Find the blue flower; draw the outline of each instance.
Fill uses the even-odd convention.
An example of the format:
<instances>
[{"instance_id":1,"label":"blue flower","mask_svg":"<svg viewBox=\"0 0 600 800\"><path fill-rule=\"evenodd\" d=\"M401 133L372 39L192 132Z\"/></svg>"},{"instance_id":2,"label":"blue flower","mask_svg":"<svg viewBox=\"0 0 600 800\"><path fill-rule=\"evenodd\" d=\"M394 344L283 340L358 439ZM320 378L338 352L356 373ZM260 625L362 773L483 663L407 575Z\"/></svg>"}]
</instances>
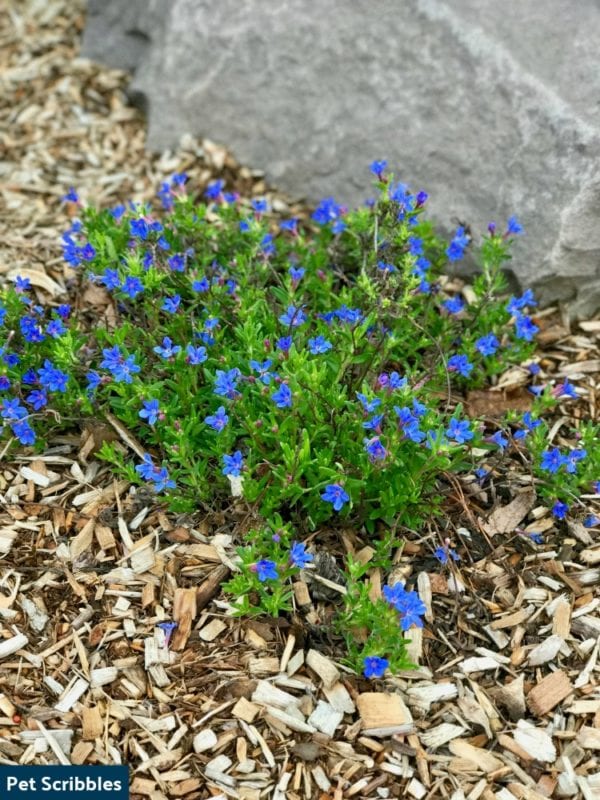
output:
<instances>
[{"instance_id":1,"label":"blue flower","mask_svg":"<svg viewBox=\"0 0 600 800\"><path fill-rule=\"evenodd\" d=\"M323 226L335 221L340 217L343 212L343 207L337 204L334 198L330 196L322 200L315 210L312 215L312 219L319 224Z\"/></svg>"},{"instance_id":2,"label":"blue flower","mask_svg":"<svg viewBox=\"0 0 600 800\"><path fill-rule=\"evenodd\" d=\"M67 384L69 380L69 376L54 366L51 361L45 359L43 367L39 369L37 373L40 382L42 386L50 391L66 392Z\"/></svg>"},{"instance_id":3,"label":"blue flower","mask_svg":"<svg viewBox=\"0 0 600 800\"><path fill-rule=\"evenodd\" d=\"M368 430L380 431L383 418L384 414L379 414L381 415L376 415L372 418L363 422L362 427Z\"/></svg>"},{"instance_id":4,"label":"blue flower","mask_svg":"<svg viewBox=\"0 0 600 800\"><path fill-rule=\"evenodd\" d=\"M45 407L48 401L47 396L45 392L41 390L33 390L26 398L26 402L33 406L34 410L38 411Z\"/></svg>"},{"instance_id":5,"label":"blue flower","mask_svg":"<svg viewBox=\"0 0 600 800\"><path fill-rule=\"evenodd\" d=\"M500 344L497 338L494 334L490 333L481 337L476 341L475 345L478 351L484 356L489 356L494 355L499 348Z\"/></svg>"},{"instance_id":6,"label":"blue flower","mask_svg":"<svg viewBox=\"0 0 600 800\"><path fill-rule=\"evenodd\" d=\"M22 334L27 341L33 343L38 343L45 340L45 336L38 321L34 317L24 316L19 320L19 324Z\"/></svg>"},{"instance_id":7,"label":"blue flower","mask_svg":"<svg viewBox=\"0 0 600 800\"><path fill-rule=\"evenodd\" d=\"M363 661L363 673L366 679L377 678L382 678L389 665L389 661L384 658L376 656L366 656Z\"/></svg>"},{"instance_id":8,"label":"blue flower","mask_svg":"<svg viewBox=\"0 0 600 800\"><path fill-rule=\"evenodd\" d=\"M207 416L204 421L208 425L215 431L220 432L224 429L228 422L229 418L223 406L220 406L217 410L214 415Z\"/></svg>"},{"instance_id":9,"label":"blue flower","mask_svg":"<svg viewBox=\"0 0 600 800\"><path fill-rule=\"evenodd\" d=\"M267 359L262 363L255 360L250 360L249 365L251 369L259 375L259 379L266 385L270 384L274 376L269 371L272 364L272 359Z\"/></svg>"},{"instance_id":10,"label":"blue flower","mask_svg":"<svg viewBox=\"0 0 600 800\"><path fill-rule=\"evenodd\" d=\"M297 284L301 280L305 273L305 268L301 267L297 268L292 266L288 269L288 273L290 276L293 282Z\"/></svg>"},{"instance_id":11,"label":"blue flower","mask_svg":"<svg viewBox=\"0 0 600 800\"><path fill-rule=\"evenodd\" d=\"M600 524L600 518L594 514L590 514L584 519L583 523L584 527L589 528L595 527Z\"/></svg>"},{"instance_id":12,"label":"blue flower","mask_svg":"<svg viewBox=\"0 0 600 800\"><path fill-rule=\"evenodd\" d=\"M308 344L311 354L316 355L323 354L327 352L332 349L333 345L321 335L317 336L308 340Z\"/></svg>"},{"instance_id":13,"label":"blue flower","mask_svg":"<svg viewBox=\"0 0 600 800\"><path fill-rule=\"evenodd\" d=\"M368 454L370 461L374 463L377 461L384 460L387 456L387 451L377 436L370 439L364 439L365 450Z\"/></svg>"},{"instance_id":14,"label":"blue flower","mask_svg":"<svg viewBox=\"0 0 600 800\"><path fill-rule=\"evenodd\" d=\"M309 563L313 561L313 555L306 552L304 543L293 542L290 551L290 562L294 567L302 569Z\"/></svg>"},{"instance_id":15,"label":"blue flower","mask_svg":"<svg viewBox=\"0 0 600 800\"><path fill-rule=\"evenodd\" d=\"M259 214L267 212L269 209L268 204L266 199L262 198L256 198L251 201L251 206L255 212Z\"/></svg>"},{"instance_id":16,"label":"blue flower","mask_svg":"<svg viewBox=\"0 0 600 800\"><path fill-rule=\"evenodd\" d=\"M209 183L204 193L205 197L210 200L218 200L222 193L225 183L223 179L218 179Z\"/></svg>"},{"instance_id":17,"label":"blue flower","mask_svg":"<svg viewBox=\"0 0 600 800\"><path fill-rule=\"evenodd\" d=\"M515 320L515 333L518 338L527 341L532 341L535 335L539 330L539 329L528 316L519 314Z\"/></svg>"},{"instance_id":18,"label":"blue flower","mask_svg":"<svg viewBox=\"0 0 600 800\"><path fill-rule=\"evenodd\" d=\"M458 227L453 238L446 251L446 254L449 260L453 262L459 260L463 257L465 250L469 243L469 239L465 232L464 227Z\"/></svg>"},{"instance_id":19,"label":"blue flower","mask_svg":"<svg viewBox=\"0 0 600 800\"><path fill-rule=\"evenodd\" d=\"M23 278L22 276L18 275L15 280L15 291L18 293L23 293L31 289L31 285L29 277Z\"/></svg>"},{"instance_id":20,"label":"blue flower","mask_svg":"<svg viewBox=\"0 0 600 800\"><path fill-rule=\"evenodd\" d=\"M153 347L153 352L165 359L172 359L182 350L181 346L177 345L173 345L171 338L166 335L163 339L162 345Z\"/></svg>"},{"instance_id":21,"label":"blue flower","mask_svg":"<svg viewBox=\"0 0 600 800\"><path fill-rule=\"evenodd\" d=\"M139 417L146 420L150 425L154 425L158 419L160 411L160 405L158 400L155 399L143 402L143 409L139 413Z\"/></svg>"},{"instance_id":22,"label":"blue flower","mask_svg":"<svg viewBox=\"0 0 600 800\"><path fill-rule=\"evenodd\" d=\"M421 618L426 612L426 607L415 591L407 591L399 582L392 586L386 585L383 589L383 593L385 600L398 611L401 617L400 623L402 630L406 631L413 625L419 628L423 628L423 622Z\"/></svg>"},{"instance_id":23,"label":"blue flower","mask_svg":"<svg viewBox=\"0 0 600 800\"><path fill-rule=\"evenodd\" d=\"M133 382L132 375L140 372L140 366L136 364L134 356L125 357L120 351L119 347L116 345L111 348L107 348L102 350L104 358L100 365L100 367L105 369L112 373L114 380L118 383L123 382L129 384Z\"/></svg>"},{"instance_id":24,"label":"blue flower","mask_svg":"<svg viewBox=\"0 0 600 800\"><path fill-rule=\"evenodd\" d=\"M455 550L446 545L438 547L434 552L434 556L444 565L447 564L450 558L456 562L460 560L460 557Z\"/></svg>"},{"instance_id":25,"label":"blue flower","mask_svg":"<svg viewBox=\"0 0 600 800\"><path fill-rule=\"evenodd\" d=\"M331 484L326 486L324 491L321 495L321 499L332 504L335 511L340 511L345 503L349 502L350 498L341 485L337 484Z\"/></svg>"},{"instance_id":26,"label":"blue flower","mask_svg":"<svg viewBox=\"0 0 600 800\"><path fill-rule=\"evenodd\" d=\"M514 315L521 311L526 307L533 307L537 306L532 289L527 289L520 298L515 296L511 297L506 306L507 311L512 315Z\"/></svg>"},{"instance_id":27,"label":"blue flower","mask_svg":"<svg viewBox=\"0 0 600 800\"><path fill-rule=\"evenodd\" d=\"M567 472L571 474L576 473L577 469L577 464L580 460L584 459L587 455L587 451L584 449L575 449L570 451L570 452L565 458L564 464Z\"/></svg>"},{"instance_id":28,"label":"blue flower","mask_svg":"<svg viewBox=\"0 0 600 800\"><path fill-rule=\"evenodd\" d=\"M79 203L79 197L74 187L70 187L67 193L62 198L63 202Z\"/></svg>"},{"instance_id":29,"label":"blue flower","mask_svg":"<svg viewBox=\"0 0 600 800\"><path fill-rule=\"evenodd\" d=\"M409 252L410 254L417 257L423 255L424 251L424 244L422 239L418 237L412 235L408 237Z\"/></svg>"},{"instance_id":30,"label":"blue flower","mask_svg":"<svg viewBox=\"0 0 600 800\"><path fill-rule=\"evenodd\" d=\"M12 423L12 430L14 434L19 440L22 445L33 445L37 439L34 431L26 420Z\"/></svg>"},{"instance_id":31,"label":"blue flower","mask_svg":"<svg viewBox=\"0 0 600 800\"><path fill-rule=\"evenodd\" d=\"M562 502L557 500L552 508L552 513L554 517L561 520L565 519L566 516L569 510L568 504Z\"/></svg>"},{"instance_id":32,"label":"blue flower","mask_svg":"<svg viewBox=\"0 0 600 800\"><path fill-rule=\"evenodd\" d=\"M405 388L407 384L407 380L405 377L401 377L398 372L395 371L390 374L384 373L380 374L377 380L377 387L383 388L387 388L388 391L394 391L400 389Z\"/></svg>"},{"instance_id":33,"label":"blue flower","mask_svg":"<svg viewBox=\"0 0 600 800\"><path fill-rule=\"evenodd\" d=\"M297 218L293 218L288 220L280 220L279 225L280 230L284 230L290 232L294 234L297 233L297 229L299 220Z\"/></svg>"},{"instance_id":34,"label":"blue flower","mask_svg":"<svg viewBox=\"0 0 600 800\"><path fill-rule=\"evenodd\" d=\"M244 466L243 463L243 457L241 451L237 450L231 455L224 454L222 458L224 466L221 473L226 476L239 477Z\"/></svg>"},{"instance_id":35,"label":"blue flower","mask_svg":"<svg viewBox=\"0 0 600 800\"><path fill-rule=\"evenodd\" d=\"M393 264L385 262L381 260L377 264L377 268L381 271L385 273L392 273L396 272L396 268Z\"/></svg>"},{"instance_id":36,"label":"blue flower","mask_svg":"<svg viewBox=\"0 0 600 800\"><path fill-rule=\"evenodd\" d=\"M552 392L553 396L557 398L565 396L572 398L576 398L579 396L577 390L575 386L569 382L568 378L566 378L563 383L557 384L554 388Z\"/></svg>"},{"instance_id":37,"label":"blue flower","mask_svg":"<svg viewBox=\"0 0 600 800\"><path fill-rule=\"evenodd\" d=\"M566 459L560 452L558 448L555 447L551 449L544 451L541 456L540 468L543 470L553 474L557 473L560 468L566 463Z\"/></svg>"},{"instance_id":38,"label":"blue flower","mask_svg":"<svg viewBox=\"0 0 600 800\"><path fill-rule=\"evenodd\" d=\"M448 439L453 440L461 444L463 444L472 439L474 435L470 428L470 423L466 420L459 420L455 418L452 418L446 432Z\"/></svg>"},{"instance_id":39,"label":"blue flower","mask_svg":"<svg viewBox=\"0 0 600 800\"><path fill-rule=\"evenodd\" d=\"M293 341L291 336L286 336L278 339L276 343L276 348L286 354L288 353L292 345Z\"/></svg>"},{"instance_id":40,"label":"blue flower","mask_svg":"<svg viewBox=\"0 0 600 800\"><path fill-rule=\"evenodd\" d=\"M173 314L177 312L179 308L181 301L181 296L177 294L173 296L165 298L161 307L163 311Z\"/></svg>"},{"instance_id":41,"label":"blue flower","mask_svg":"<svg viewBox=\"0 0 600 800\"><path fill-rule=\"evenodd\" d=\"M283 324L293 327L297 327L306 322L306 316L301 308L297 308L293 305L289 305L286 312L279 317L279 321Z\"/></svg>"},{"instance_id":42,"label":"blue flower","mask_svg":"<svg viewBox=\"0 0 600 800\"><path fill-rule=\"evenodd\" d=\"M493 436L489 437L489 441L495 443L502 451L509 444L508 439L503 435L502 431L497 431Z\"/></svg>"},{"instance_id":43,"label":"blue flower","mask_svg":"<svg viewBox=\"0 0 600 800\"><path fill-rule=\"evenodd\" d=\"M148 236L149 230L149 226L146 220L142 218L138 219L134 219L129 221L131 235L138 238L142 240L146 240Z\"/></svg>"},{"instance_id":44,"label":"blue flower","mask_svg":"<svg viewBox=\"0 0 600 800\"><path fill-rule=\"evenodd\" d=\"M9 378L5 375L0 375L0 391L6 391L10 389L11 383Z\"/></svg>"},{"instance_id":45,"label":"blue flower","mask_svg":"<svg viewBox=\"0 0 600 800\"><path fill-rule=\"evenodd\" d=\"M376 409L381 405L381 398L375 398L370 400L363 394L357 392L356 395L363 407L364 411L368 414L372 413Z\"/></svg>"},{"instance_id":46,"label":"blue flower","mask_svg":"<svg viewBox=\"0 0 600 800\"><path fill-rule=\"evenodd\" d=\"M263 255L267 257L274 254L277 251L273 242L273 235L267 232L262 238L260 244Z\"/></svg>"},{"instance_id":47,"label":"blue flower","mask_svg":"<svg viewBox=\"0 0 600 800\"><path fill-rule=\"evenodd\" d=\"M144 479L153 483L155 491L158 493L168 488L176 488L175 482L171 480L165 467L160 467L154 464L150 455L146 453L143 457L143 463L135 467L136 472Z\"/></svg>"},{"instance_id":48,"label":"blue flower","mask_svg":"<svg viewBox=\"0 0 600 800\"><path fill-rule=\"evenodd\" d=\"M506 235L512 234L517 235L523 233L523 228L515 216L511 216L507 223L507 228Z\"/></svg>"},{"instance_id":49,"label":"blue flower","mask_svg":"<svg viewBox=\"0 0 600 800\"><path fill-rule=\"evenodd\" d=\"M210 284L206 277L192 281L192 289L194 292L203 293L208 292L210 288Z\"/></svg>"},{"instance_id":50,"label":"blue flower","mask_svg":"<svg viewBox=\"0 0 600 800\"><path fill-rule=\"evenodd\" d=\"M102 276L99 277L99 282L104 284L104 286L110 291L118 288L122 285L120 279L117 269L106 268Z\"/></svg>"},{"instance_id":51,"label":"blue flower","mask_svg":"<svg viewBox=\"0 0 600 800\"><path fill-rule=\"evenodd\" d=\"M58 338L63 335L67 331L61 319L52 319L48 324L46 330L47 334L53 338Z\"/></svg>"},{"instance_id":52,"label":"blue flower","mask_svg":"<svg viewBox=\"0 0 600 800\"><path fill-rule=\"evenodd\" d=\"M135 299L135 297L144 291L144 287L141 281L137 277L128 276L123 283L121 288L124 293L131 299Z\"/></svg>"},{"instance_id":53,"label":"blue flower","mask_svg":"<svg viewBox=\"0 0 600 800\"><path fill-rule=\"evenodd\" d=\"M448 360L448 370L452 372L456 372L464 377L468 377L473 369L473 365L468 360L467 355L453 355Z\"/></svg>"},{"instance_id":54,"label":"blue flower","mask_svg":"<svg viewBox=\"0 0 600 800\"><path fill-rule=\"evenodd\" d=\"M443 302L443 306L449 313L454 314L458 314L464 309L465 305L464 301L458 295Z\"/></svg>"},{"instance_id":55,"label":"blue flower","mask_svg":"<svg viewBox=\"0 0 600 800\"><path fill-rule=\"evenodd\" d=\"M207 360L207 352L205 346L195 346L188 343L186 350L186 362L192 365L198 365L202 363Z\"/></svg>"},{"instance_id":56,"label":"blue flower","mask_svg":"<svg viewBox=\"0 0 600 800\"><path fill-rule=\"evenodd\" d=\"M292 406L292 393L288 385L284 383L282 383L277 391L271 395L271 398L275 403L278 408L287 408Z\"/></svg>"},{"instance_id":57,"label":"blue flower","mask_svg":"<svg viewBox=\"0 0 600 800\"><path fill-rule=\"evenodd\" d=\"M238 368L234 368L227 371L217 370L216 373L214 388L213 393L219 396L224 396L230 399L234 399L239 393L236 388L237 381L241 374Z\"/></svg>"},{"instance_id":58,"label":"blue flower","mask_svg":"<svg viewBox=\"0 0 600 800\"><path fill-rule=\"evenodd\" d=\"M171 639L173 633L178 626L178 623L173 621L165 621L163 622L159 622L156 626L164 632L166 646L168 646Z\"/></svg>"},{"instance_id":59,"label":"blue flower","mask_svg":"<svg viewBox=\"0 0 600 800\"><path fill-rule=\"evenodd\" d=\"M384 171L385 171L388 165L387 160L374 160L369 167L370 171L380 180L382 179Z\"/></svg>"},{"instance_id":60,"label":"blue flower","mask_svg":"<svg viewBox=\"0 0 600 800\"><path fill-rule=\"evenodd\" d=\"M256 573L260 582L264 582L267 580L277 580L279 576L277 570L277 566L275 562L267 559L262 559L251 566L251 570Z\"/></svg>"},{"instance_id":61,"label":"blue flower","mask_svg":"<svg viewBox=\"0 0 600 800\"><path fill-rule=\"evenodd\" d=\"M175 254L169 258L167 262L171 271L178 272L185 272L185 257L181 254Z\"/></svg>"}]
</instances>

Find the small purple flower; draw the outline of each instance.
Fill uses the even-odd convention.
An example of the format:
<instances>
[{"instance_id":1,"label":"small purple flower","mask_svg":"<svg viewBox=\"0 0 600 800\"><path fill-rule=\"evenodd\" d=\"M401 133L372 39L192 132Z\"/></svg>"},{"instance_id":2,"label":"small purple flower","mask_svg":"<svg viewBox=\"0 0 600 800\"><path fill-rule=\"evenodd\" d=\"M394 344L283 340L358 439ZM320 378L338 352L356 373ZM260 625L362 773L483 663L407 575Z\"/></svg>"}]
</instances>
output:
<instances>
[{"instance_id":1,"label":"small purple flower","mask_svg":"<svg viewBox=\"0 0 600 800\"><path fill-rule=\"evenodd\" d=\"M592 528L600 525L600 518L594 514L590 514L584 519L583 523L584 527L588 528Z\"/></svg>"},{"instance_id":2,"label":"small purple flower","mask_svg":"<svg viewBox=\"0 0 600 800\"><path fill-rule=\"evenodd\" d=\"M381 398L375 398L370 400L363 394L357 392L356 395L363 407L365 413L368 414L372 413L375 410L381 405Z\"/></svg>"},{"instance_id":3,"label":"small purple flower","mask_svg":"<svg viewBox=\"0 0 600 800\"><path fill-rule=\"evenodd\" d=\"M19 440L22 445L33 445L37 439L34 431L26 420L21 420L16 422L12 423L12 430L14 434Z\"/></svg>"},{"instance_id":4,"label":"small purple flower","mask_svg":"<svg viewBox=\"0 0 600 800\"><path fill-rule=\"evenodd\" d=\"M222 194L225 183L223 179L218 179L209 183L204 193L205 197L210 200L219 200Z\"/></svg>"},{"instance_id":5,"label":"small purple flower","mask_svg":"<svg viewBox=\"0 0 600 800\"><path fill-rule=\"evenodd\" d=\"M277 349L287 355L287 354L291 348L293 341L291 336L280 337L276 343Z\"/></svg>"},{"instance_id":6,"label":"small purple flower","mask_svg":"<svg viewBox=\"0 0 600 800\"><path fill-rule=\"evenodd\" d=\"M368 430L372 430L376 432L381 432L381 425L384 415L380 414L381 415L376 415L370 419L367 420L362 423L362 427Z\"/></svg>"},{"instance_id":7,"label":"small purple flower","mask_svg":"<svg viewBox=\"0 0 600 800\"><path fill-rule=\"evenodd\" d=\"M396 272L396 267L392 264L381 260L377 262L377 267L381 272L389 274Z\"/></svg>"},{"instance_id":8,"label":"small purple flower","mask_svg":"<svg viewBox=\"0 0 600 800\"><path fill-rule=\"evenodd\" d=\"M577 398L579 396L577 390L575 386L569 382L568 377L561 383L556 385L552 391L552 395L556 398L563 397Z\"/></svg>"},{"instance_id":9,"label":"small purple flower","mask_svg":"<svg viewBox=\"0 0 600 800\"><path fill-rule=\"evenodd\" d=\"M110 291L118 288L122 285L120 279L117 269L106 268L102 276L98 279L100 283L103 283L106 288Z\"/></svg>"},{"instance_id":10,"label":"small purple flower","mask_svg":"<svg viewBox=\"0 0 600 800\"><path fill-rule=\"evenodd\" d=\"M502 431L497 431L493 436L489 437L489 442L496 444L503 451L509 443L507 438L503 435Z\"/></svg>"},{"instance_id":11,"label":"small purple flower","mask_svg":"<svg viewBox=\"0 0 600 800\"><path fill-rule=\"evenodd\" d=\"M575 474L577 470L577 465L580 460L584 459L587 455L587 451L584 449L575 449L570 451L570 452L565 458L564 464L567 472L571 474Z\"/></svg>"},{"instance_id":12,"label":"small purple flower","mask_svg":"<svg viewBox=\"0 0 600 800\"><path fill-rule=\"evenodd\" d=\"M332 504L335 511L340 511L346 503L350 500L349 496L340 484L331 484L326 486L324 491L321 495L321 499Z\"/></svg>"},{"instance_id":13,"label":"small purple flower","mask_svg":"<svg viewBox=\"0 0 600 800\"><path fill-rule=\"evenodd\" d=\"M384 658L376 656L368 656L364 658L363 665L363 673L366 679L377 678L381 678L389 667L389 661Z\"/></svg>"},{"instance_id":14,"label":"small purple flower","mask_svg":"<svg viewBox=\"0 0 600 800\"><path fill-rule=\"evenodd\" d=\"M458 227L453 238L446 251L449 261L453 262L461 259L469 243L469 239L465 232L464 227Z\"/></svg>"},{"instance_id":15,"label":"small purple flower","mask_svg":"<svg viewBox=\"0 0 600 800\"><path fill-rule=\"evenodd\" d=\"M288 269L288 273L291 278L293 283L297 285L303 277L305 273L305 268L301 267L296 268L292 266Z\"/></svg>"},{"instance_id":16,"label":"small purple flower","mask_svg":"<svg viewBox=\"0 0 600 800\"><path fill-rule=\"evenodd\" d=\"M57 368L47 359L45 359L43 368L40 368L37 373L41 385L49 391L66 392L67 384L69 380L69 376Z\"/></svg>"}]
</instances>

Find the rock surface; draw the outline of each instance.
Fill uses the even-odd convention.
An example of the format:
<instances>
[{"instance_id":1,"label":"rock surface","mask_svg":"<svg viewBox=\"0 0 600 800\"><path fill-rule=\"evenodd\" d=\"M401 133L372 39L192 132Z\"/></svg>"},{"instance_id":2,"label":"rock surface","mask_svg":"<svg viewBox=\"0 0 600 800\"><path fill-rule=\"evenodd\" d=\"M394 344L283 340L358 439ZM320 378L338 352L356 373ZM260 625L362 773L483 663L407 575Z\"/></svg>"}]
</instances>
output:
<instances>
[{"instance_id":1,"label":"rock surface","mask_svg":"<svg viewBox=\"0 0 600 800\"><path fill-rule=\"evenodd\" d=\"M571 299L574 313L585 314L600 307L600 76L596 55L600 32L600 7L595 0L566 4L561 0L407 0L403 4L389 0L320 0L278 0L277 4L250 0L90 0L83 55L134 71L131 93L148 113L150 147L171 148L186 131L225 143L239 159L265 171L269 179L287 191L315 200L330 194L349 205L361 202L370 194L369 161L386 157L396 175L416 190L424 187L430 194L431 211L449 231L461 220L482 232L492 218L500 225L515 212L528 232L519 243L511 267L522 286L534 286L543 301Z\"/></svg>"}]
</instances>

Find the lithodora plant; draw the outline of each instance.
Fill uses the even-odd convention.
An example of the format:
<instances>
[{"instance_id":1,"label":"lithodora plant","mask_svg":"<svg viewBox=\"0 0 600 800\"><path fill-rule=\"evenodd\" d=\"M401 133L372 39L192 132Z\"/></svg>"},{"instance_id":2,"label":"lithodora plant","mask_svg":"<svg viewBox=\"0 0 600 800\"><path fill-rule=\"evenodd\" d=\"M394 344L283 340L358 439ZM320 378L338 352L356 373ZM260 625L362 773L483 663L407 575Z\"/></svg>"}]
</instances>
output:
<instances>
[{"instance_id":1,"label":"lithodora plant","mask_svg":"<svg viewBox=\"0 0 600 800\"><path fill-rule=\"evenodd\" d=\"M309 226L296 219L276 220L264 198L246 202L215 180L199 198L186 189L186 175L175 175L159 189L160 209L134 203L103 210L81 205L74 190L65 198L79 214L63 237L65 259L81 280L102 287L110 313L94 325L67 303L39 305L27 278L20 278L0 295L0 418L5 439L41 452L56 431L77 428L84 420L109 414L136 437L146 452L137 464L116 444L105 443L99 455L133 483L149 485L175 512L228 504L233 493L252 505L266 521L277 515L304 533L339 518L374 533L377 526L414 528L439 508L439 483L446 474L477 472L485 455L501 458L531 433L538 480L564 504L581 490L595 468L591 431L577 454L562 452L561 470L570 477L564 498L560 493L538 423L541 410L557 399L556 387L543 389L529 417L507 419L504 429L465 416L457 398L468 388L484 386L509 365L531 362L537 328L530 313L536 304L531 292L506 299L502 268L522 227L514 216L500 229L491 223L477 248L462 226L445 242L427 218L427 193L414 193L388 173L385 162L372 163L377 197L352 212L328 197L316 207ZM481 271L468 292L447 291L443 271L470 251ZM272 577L257 566L253 594L269 612L289 607L287 588L272 601L260 592Z\"/></svg>"}]
</instances>

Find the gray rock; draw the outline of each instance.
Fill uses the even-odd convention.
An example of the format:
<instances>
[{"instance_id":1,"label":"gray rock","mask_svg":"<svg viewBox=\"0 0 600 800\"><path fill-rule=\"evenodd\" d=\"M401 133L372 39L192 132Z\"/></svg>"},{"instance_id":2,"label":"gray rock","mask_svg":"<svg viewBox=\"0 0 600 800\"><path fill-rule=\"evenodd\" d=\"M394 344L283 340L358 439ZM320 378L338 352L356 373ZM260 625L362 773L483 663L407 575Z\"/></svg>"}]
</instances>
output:
<instances>
[{"instance_id":1,"label":"gray rock","mask_svg":"<svg viewBox=\"0 0 600 800\"><path fill-rule=\"evenodd\" d=\"M599 62L600 8L596 0L567 4L562 0L403 0L319 0L279 0L270 4L258 0L90 0L83 55L133 70L132 93L146 107L151 148L172 148L186 131L225 143L242 162L264 169L270 180L289 192L315 200L330 194L349 205L361 202L370 194L369 161L386 157L397 176L416 190L424 187L430 194L431 212L448 232L461 220L482 232L492 218L500 225L515 212L528 232L519 243L510 266L522 286L536 287L543 301L574 300L573 308L582 315L600 306L600 75Z\"/></svg>"}]
</instances>

